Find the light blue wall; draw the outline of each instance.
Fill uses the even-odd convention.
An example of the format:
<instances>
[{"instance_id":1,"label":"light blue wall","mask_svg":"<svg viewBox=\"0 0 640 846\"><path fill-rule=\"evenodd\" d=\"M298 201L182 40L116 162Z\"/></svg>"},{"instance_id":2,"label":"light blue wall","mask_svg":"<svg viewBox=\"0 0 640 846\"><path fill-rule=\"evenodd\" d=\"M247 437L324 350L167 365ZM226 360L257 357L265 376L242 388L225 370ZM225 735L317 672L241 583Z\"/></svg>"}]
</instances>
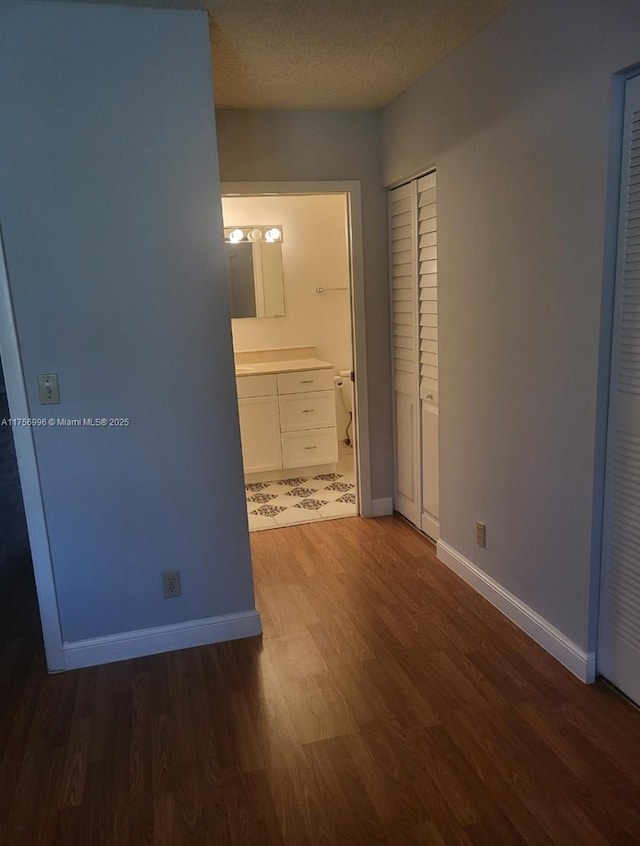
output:
<instances>
[{"instance_id":1,"label":"light blue wall","mask_svg":"<svg viewBox=\"0 0 640 846\"><path fill-rule=\"evenodd\" d=\"M389 184L435 164L438 170L441 528L446 541L584 649L594 646L590 598L597 594L597 544L592 546L592 524L601 518L593 504L594 478L600 459L596 442L596 407L600 334L603 267L612 75L640 59L640 6L627 0L517 0L501 17L399 96L384 112L384 175ZM475 520L487 523L487 548L475 544Z\"/></svg>"},{"instance_id":2,"label":"light blue wall","mask_svg":"<svg viewBox=\"0 0 640 846\"><path fill-rule=\"evenodd\" d=\"M68 641L254 609L222 237L207 20L206 13L30 2L0 7L0 208L9 277L31 414L59 417L128 417L129 428L38 428L35 440L64 640ZM43 408L38 401L36 374L58 372L63 403ZM169 569L181 570L183 597L163 600L160 572Z\"/></svg>"}]
</instances>

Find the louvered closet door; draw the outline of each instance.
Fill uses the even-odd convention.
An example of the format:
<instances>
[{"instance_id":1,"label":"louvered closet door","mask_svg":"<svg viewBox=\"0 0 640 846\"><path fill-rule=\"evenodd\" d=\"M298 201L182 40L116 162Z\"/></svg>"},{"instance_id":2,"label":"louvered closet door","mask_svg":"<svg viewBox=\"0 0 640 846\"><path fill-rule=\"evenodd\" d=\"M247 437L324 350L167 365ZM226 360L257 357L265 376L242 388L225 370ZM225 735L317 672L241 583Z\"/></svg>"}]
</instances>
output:
<instances>
[{"instance_id":1,"label":"louvered closet door","mask_svg":"<svg viewBox=\"0 0 640 846\"><path fill-rule=\"evenodd\" d=\"M420 526L419 424L418 365L417 344L418 336L417 256L416 251L416 182L389 191L389 239L390 263L393 404L395 477L394 486L394 508L414 524Z\"/></svg>"},{"instance_id":2,"label":"louvered closet door","mask_svg":"<svg viewBox=\"0 0 640 846\"><path fill-rule=\"evenodd\" d=\"M438 453L438 318L436 174L434 170L417 181L418 222L417 227L419 308L419 322L420 388L422 499L421 529L436 541L439 537L439 476Z\"/></svg>"},{"instance_id":3,"label":"louvered closet door","mask_svg":"<svg viewBox=\"0 0 640 846\"><path fill-rule=\"evenodd\" d=\"M613 682L630 697L640 704L640 76L627 82L626 88L618 246L618 257L615 299L605 498L598 663L598 671Z\"/></svg>"}]
</instances>

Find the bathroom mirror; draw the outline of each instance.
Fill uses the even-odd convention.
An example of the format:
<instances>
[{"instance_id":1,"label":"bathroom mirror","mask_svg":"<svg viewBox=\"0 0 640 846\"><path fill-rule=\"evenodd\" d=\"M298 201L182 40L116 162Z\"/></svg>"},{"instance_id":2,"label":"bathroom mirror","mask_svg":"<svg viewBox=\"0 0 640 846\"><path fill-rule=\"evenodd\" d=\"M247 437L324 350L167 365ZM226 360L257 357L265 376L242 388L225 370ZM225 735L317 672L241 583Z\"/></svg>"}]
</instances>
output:
<instances>
[{"instance_id":1,"label":"bathroom mirror","mask_svg":"<svg viewBox=\"0 0 640 846\"><path fill-rule=\"evenodd\" d=\"M247 318L277 317L285 315L282 251L280 242L254 241L225 242L230 292L231 318Z\"/></svg>"}]
</instances>

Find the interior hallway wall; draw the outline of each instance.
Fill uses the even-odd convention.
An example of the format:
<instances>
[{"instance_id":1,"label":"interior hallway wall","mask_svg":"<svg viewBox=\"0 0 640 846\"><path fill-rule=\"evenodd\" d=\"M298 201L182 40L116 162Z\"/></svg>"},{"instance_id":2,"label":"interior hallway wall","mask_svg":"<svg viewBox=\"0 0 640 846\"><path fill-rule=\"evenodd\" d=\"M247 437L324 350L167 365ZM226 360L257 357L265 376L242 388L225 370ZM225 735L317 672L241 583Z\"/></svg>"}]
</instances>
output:
<instances>
[{"instance_id":1,"label":"interior hallway wall","mask_svg":"<svg viewBox=\"0 0 640 846\"><path fill-rule=\"evenodd\" d=\"M363 218L365 295L372 495L374 499L390 497L392 493L392 474L388 292L387 278L386 194L383 189L380 148L380 115L372 112L217 110L218 148L222 181L321 181L356 180L361 182Z\"/></svg>"},{"instance_id":2,"label":"interior hallway wall","mask_svg":"<svg viewBox=\"0 0 640 846\"><path fill-rule=\"evenodd\" d=\"M596 412L612 74L640 60L640 6L626 0L517 0L504 14L391 103L384 113L385 182L391 183L433 164L438 170L441 527L443 539L560 630L583 650L595 646L589 608L598 550L591 542L594 479L596 440ZM475 544L475 520L487 522L487 549Z\"/></svg>"},{"instance_id":3,"label":"interior hallway wall","mask_svg":"<svg viewBox=\"0 0 640 846\"><path fill-rule=\"evenodd\" d=\"M70 642L253 610L254 605L235 390L215 140L207 13L110 6L32 2L0 5L0 209L8 273L31 417L129 419L128 427L36 426L33 431L63 636ZM43 407L39 404L37 375L59 373L61 404ZM181 570L182 597L163 599L161 572Z\"/></svg>"}]
</instances>

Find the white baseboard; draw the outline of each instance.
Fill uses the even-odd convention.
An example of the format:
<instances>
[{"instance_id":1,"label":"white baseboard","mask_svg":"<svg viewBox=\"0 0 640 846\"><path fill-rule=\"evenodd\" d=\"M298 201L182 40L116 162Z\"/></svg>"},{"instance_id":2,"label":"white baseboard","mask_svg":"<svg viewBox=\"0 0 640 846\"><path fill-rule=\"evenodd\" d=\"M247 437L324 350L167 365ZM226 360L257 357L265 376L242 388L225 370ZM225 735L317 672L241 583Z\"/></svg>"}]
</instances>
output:
<instances>
[{"instance_id":1,"label":"white baseboard","mask_svg":"<svg viewBox=\"0 0 640 846\"><path fill-rule=\"evenodd\" d=\"M261 634L261 620L258 611L254 610L145 629L72 642L64 642L63 649L65 669L75 669L187 648L259 635Z\"/></svg>"},{"instance_id":2,"label":"white baseboard","mask_svg":"<svg viewBox=\"0 0 640 846\"><path fill-rule=\"evenodd\" d=\"M555 627L444 541L439 540L437 544L437 558L458 575L583 682L592 683L595 679L595 653L586 653Z\"/></svg>"},{"instance_id":3,"label":"white baseboard","mask_svg":"<svg viewBox=\"0 0 640 846\"><path fill-rule=\"evenodd\" d=\"M371 500L372 511L371 516L374 517L385 516L393 514L393 498L391 497L375 499Z\"/></svg>"}]
</instances>

